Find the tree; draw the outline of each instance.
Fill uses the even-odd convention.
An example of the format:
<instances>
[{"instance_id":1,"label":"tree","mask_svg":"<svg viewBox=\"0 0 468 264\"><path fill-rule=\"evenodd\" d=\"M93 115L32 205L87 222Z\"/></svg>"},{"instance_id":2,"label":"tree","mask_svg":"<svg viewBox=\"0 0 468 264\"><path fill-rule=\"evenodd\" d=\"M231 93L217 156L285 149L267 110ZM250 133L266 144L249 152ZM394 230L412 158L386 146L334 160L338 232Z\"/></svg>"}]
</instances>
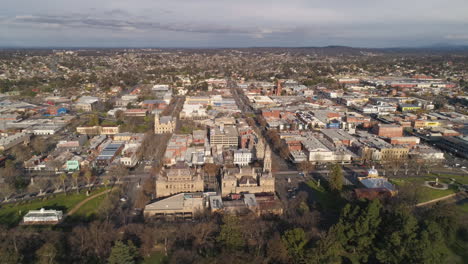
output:
<instances>
[{"instance_id":1,"label":"tree","mask_svg":"<svg viewBox=\"0 0 468 264\"><path fill-rule=\"evenodd\" d=\"M347 204L343 209L338 223L334 227L334 232L337 236L337 241L339 241L344 250L342 257L346 257L349 262L358 263L363 263L367 262L372 251L374 243L374 240L378 233L381 221L381 214L382 206L379 200L375 199L364 203L355 205Z\"/></svg>"},{"instance_id":2,"label":"tree","mask_svg":"<svg viewBox=\"0 0 468 264\"><path fill-rule=\"evenodd\" d=\"M301 228L297 228L290 230L286 231L284 235L282 236L282 240L289 254L295 263L299 263L304 261L304 248L308 241L307 241L304 230Z\"/></svg>"},{"instance_id":3,"label":"tree","mask_svg":"<svg viewBox=\"0 0 468 264\"><path fill-rule=\"evenodd\" d=\"M137 254L137 250L136 248L130 240L126 244L119 240L114 243L114 245L112 248L111 253L107 261L111 264L129 264L136 263Z\"/></svg>"},{"instance_id":4,"label":"tree","mask_svg":"<svg viewBox=\"0 0 468 264\"><path fill-rule=\"evenodd\" d=\"M338 164L334 164L332 167L330 176L329 177L329 186L332 191L341 191L343 186L343 174L341 166Z\"/></svg>"},{"instance_id":5,"label":"tree","mask_svg":"<svg viewBox=\"0 0 468 264\"><path fill-rule=\"evenodd\" d=\"M79 193L79 188L78 184L80 177L80 173L79 171L75 171L74 173L73 171L72 178L73 180L75 184L74 184L76 188L77 193Z\"/></svg>"},{"instance_id":6,"label":"tree","mask_svg":"<svg viewBox=\"0 0 468 264\"><path fill-rule=\"evenodd\" d=\"M266 254L269 259L269 263L288 263L288 250L282 240L279 234L275 232L275 234L272 238L268 240Z\"/></svg>"},{"instance_id":7,"label":"tree","mask_svg":"<svg viewBox=\"0 0 468 264\"><path fill-rule=\"evenodd\" d=\"M96 114L92 114L89 119L88 124L88 126L98 126L100 124L99 121L99 116Z\"/></svg>"},{"instance_id":8,"label":"tree","mask_svg":"<svg viewBox=\"0 0 468 264\"><path fill-rule=\"evenodd\" d=\"M385 228L382 228L377 240L376 249L376 259L383 263L395 264L402 263L414 263L412 250L418 242L417 238L418 224L416 217L412 216L409 210L401 209L397 209L395 212L389 213L384 217L382 224Z\"/></svg>"},{"instance_id":9,"label":"tree","mask_svg":"<svg viewBox=\"0 0 468 264\"><path fill-rule=\"evenodd\" d=\"M37 137L31 142L31 146L35 153L40 154L41 154L47 151L48 147L48 145L46 141L42 138Z\"/></svg>"},{"instance_id":10,"label":"tree","mask_svg":"<svg viewBox=\"0 0 468 264\"><path fill-rule=\"evenodd\" d=\"M30 150L28 149L23 145L15 145L11 150L11 152L17 161L23 162L30 158L31 154Z\"/></svg>"},{"instance_id":11,"label":"tree","mask_svg":"<svg viewBox=\"0 0 468 264\"><path fill-rule=\"evenodd\" d=\"M39 195L42 195L44 190L50 185L50 180L46 178L40 177L38 177L38 178L34 180L34 184L39 191Z\"/></svg>"},{"instance_id":12,"label":"tree","mask_svg":"<svg viewBox=\"0 0 468 264\"><path fill-rule=\"evenodd\" d=\"M91 171L89 168L85 170L84 176L85 180L86 178L87 186L90 186L91 182L93 176Z\"/></svg>"},{"instance_id":13,"label":"tree","mask_svg":"<svg viewBox=\"0 0 468 264\"><path fill-rule=\"evenodd\" d=\"M129 173L127 168L121 164L117 164L119 165L114 166L109 170L108 174L116 178L117 179L117 183L119 183L122 178L128 175L128 173Z\"/></svg>"},{"instance_id":14,"label":"tree","mask_svg":"<svg viewBox=\"0 0 468 264\"><path fill-rule=\"evenodd\" d=\"M0 183L0 193L2 197L3 197L5 201L8 201L8 199L11 195L15 193L14 187L13 189L9 184L2 183L1 185Z\"/></svg>"},{"instance_id":15,"label":"tree","mask_svg":"<svg viewBox=\"0 0 468 264\"><path fill-rule=\"evenodd\" d=\"M312 165L309 161L304 161L298 164L298 169L305 173L307 173L311 170L313 166Z\"/></svg>"},{"instance_id":16,"label":"tree","mask_svg":"<svg viewBox=\"0 0 468 264\"><path fill-rule=\"evenodd\" d=\"M54 245L48 242L41 247L41 248L36 251L36 257L38 261L37 263L44 264L50 264L57 263L56 259L58 254L58 251Z\"/></svg>"},{"instance_id":17,"label":"tree","mask_svg":"<svg viewBox=\"0 0 468 264\"><path fill-rule=\"evenodd\" d=\"M63 187L63 191L66 191L66 181L68 177L67 176L65 173L61 173L58 178L60 182L62 187Z\"/></svg>"},{"instance_id":18,"label":"tree","mask_svg":"<svg viewBox=\"0 0 468 264\"><path fill-rule=\"evenodd\" d=\"M4 264L14 264L21 263L22 257L17 251L9 247L5 247L3 246L1 247L0 248L0 255L1 263Z\"/></svg>"},{"instance_id":19,"label":"tree","mask_svg":"<svg viewBox=\"0 0 468 264\"><path fill-rule=\"evenodd\" d=\"M230 251L234 251L242 249L245 245L245 241L240 230L239 226L240 224L238 218L235 216L227 214L223 216L223 225L221 225L221 230L216 240L223 245L226 249Z\"/></svg>"}]
</instances>

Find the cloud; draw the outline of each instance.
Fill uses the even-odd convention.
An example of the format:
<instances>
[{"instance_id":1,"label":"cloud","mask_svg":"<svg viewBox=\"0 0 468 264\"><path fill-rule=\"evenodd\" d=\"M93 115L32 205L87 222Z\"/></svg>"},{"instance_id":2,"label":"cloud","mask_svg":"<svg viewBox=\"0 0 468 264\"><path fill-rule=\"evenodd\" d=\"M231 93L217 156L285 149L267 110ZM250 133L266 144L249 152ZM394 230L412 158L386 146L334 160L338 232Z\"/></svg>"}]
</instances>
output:
<instances>
[{"instance_id":1,"label":"cloud","mask_svg":"<svg viewBox=\"0 0 468 264\"><path fill-rule=\"evenodd\" d=\"M149 31L158 30L193 33L231 34L266 34L275 32L271 29L264 29L253 27L235 27L227 25L205 24L206 23L192 24L184 22L165 23L145 21L122 19L97 18L84 15L65 16L39 15L20 15L8 21L9 23L31 27L42 25L54 25L69 28L87 28L91 27L97 29L124 30L140 30Z\"/></svg>"},{"instance_id":2,"label":"cloud","mask_svg":"<svg viewBox=\"0 0 468 264\"><path fill-rule=\"evenodd\" d=\"M415 45L425 45L446 40L453 42L467 42L468 17L465 12L468 8L468 0L400 0L386 1L364 0L347 1L339 0L235 0L139 0L135 2L119 0L82 0L78 1L64 0L18 0L4 2L0 11L0 36L0 46L8 41L21 40L27 43L43 43L49 45L66 40L75 45L82 43L92 45L112 41L122 44L143 45L236 46L278 46L283 45L296 46L319 45L354 45L370 47L376 46Z\"/></svg>"}]
</instances>

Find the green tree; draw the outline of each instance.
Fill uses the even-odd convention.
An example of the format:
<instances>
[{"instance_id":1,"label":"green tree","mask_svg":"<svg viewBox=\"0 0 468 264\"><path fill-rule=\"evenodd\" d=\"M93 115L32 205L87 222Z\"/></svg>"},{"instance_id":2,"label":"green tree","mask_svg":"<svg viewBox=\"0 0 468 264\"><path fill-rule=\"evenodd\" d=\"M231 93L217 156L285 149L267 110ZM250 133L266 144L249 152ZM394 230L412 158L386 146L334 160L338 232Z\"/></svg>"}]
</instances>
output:
<instances>
[{"instance_id":1,"label":"green tree","mask_svg":"<svg viewBox=\"0 0 468 264\"><path fill-rule=\"evenodd\" d=\"M58 251L54 245L50 243L45 243L42 247L37 250L36 253L37 263L42 264L50 264L57 263L56 259L58 254Z\"/></svg>"},{"instance_id":2,"label":"green tree","mask_svg":"<svg viewBox=\"0 0 468 264\"><path fill-rule=\"evenodd\" d=\"M242 249L245 245L245 241L240 230L240 225L239 221L237 217L232 215L225 215L223 218L223 225L221 225L221 230L216 240L223 245L226 249L234 251Z\"/></svg>"},{"instance_id":3,"label":"green tree","mask_svg":"<svg viewBox=\"0 0 468 264\"><path fill-rule=\"evenodd\" d=\"M420 263L435 264L444 263L449 251L445 243L444 234L440 228L435 222L431 221L424 221L421 225L421 229L418 235L417 242L414 246L414 262L411 263Z\"/></svg>"},{"instance_id":4,"label":"green tree","mask_svg":"<svg viewBox=\"0 0 468 264\"><path fill-rule=\"evenodd\" d=\"M334 164L331 170L331 173L329 179L329 186L332 191L341 191L343 186L343 174L341 166L338 164Z\"/></svg>"},{"instance_id":5,"label":"green tree","mask_svg":"<svg viewBox=\"0 0 468 264\"><path fill-rule=\"evenodd\" d=\"M135 247L131 241L127 241L127 244L123 243L122 241L118 240L118 242L117 240L112 248L111 253L107 261L111 264L131 264L136 263L136 260L138 256L136 247Z\"/></svg>"},{"instance_id":6,"label":"green tree","mask_svg":"<svg viewBox=\"0 0 468 264\"><path fill-rule=\"evenodd\" d=\"M99 120L99 116L96 114L92 114L89 119L88 124L88 126L96 126L100 124Z\"/></svg>"},{"instance_id":7,"label":"green tree","mask_svg":"<svg viewBox=\"0 0 468 264\"><path fill-rule=\"evenodd\" d=\"M321 238L313 249L309 253L308 251L307 260L312 264L320 264L324 263L335 264L342 263L342 258L340 257L344 254L344 250L340 241L339 242L337 234L341 231L339 226L332 226L325 236Z\"/></svg>"},{"instance_id":8,"label":"green tree","mask_svg":"<svg viewBox=\"0 0 468 264\"><path fill-rule=\"evenodd\" d=\"M418 243L417 237L418 227L418 220L413 216L409 210L403 209L398 209L394 212L386 214L383 220L381 231L378 238L375 251L376 251L376 259L383 263L395 264L402 263L414 263L414 255L412 250Z\"/></svg>"},{"instance_id":9,"label":"green tree","mask_svg":"<svg viewBox=\"0 0 468 264\"><path fill-rule=\"evenodd\" d=\"M282 240L284 244L287 249L289 254L294 261L294 263L297 263L304 262L304 248L308 241L307 241L305 233L303 229L301 228L297 228L290 230L286 231L284 235L282 236Z\"/></svg>"},{"instance_id":10,"label":"green tree","mask_svg":"<svg viewBox=\"0 0 468 264\"><path fill-rule=\"evenodd\" d=\"M337 236L343 247L345 252L343 256L352 262L361 263L367 262L369 256L372 252L375 237L377 236L379 230L379 226L382 220L381 215L382 206L379 200L375 198L375 200L360 204L355 205L347 204L344 208L340 217L339 221L335 227Z\"/></svg>"}]
</instances>

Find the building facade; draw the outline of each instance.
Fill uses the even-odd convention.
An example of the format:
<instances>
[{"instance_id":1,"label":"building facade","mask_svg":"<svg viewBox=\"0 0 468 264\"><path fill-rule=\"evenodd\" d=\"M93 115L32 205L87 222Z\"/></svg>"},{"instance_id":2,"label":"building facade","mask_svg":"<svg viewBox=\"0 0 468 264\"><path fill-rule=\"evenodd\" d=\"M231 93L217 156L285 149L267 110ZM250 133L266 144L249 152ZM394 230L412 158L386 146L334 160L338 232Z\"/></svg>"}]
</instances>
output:
<instances>
[{"instance_id":1,"label":"building facade","mask_svg":"<svg viewBox=\"0 0 468 264\"><path fill-rule=\"evenodd\" d=\"M176 120L174 117L168 116L164 116L160 117L159 115L155 115L155 123L154 127L155 131L155 134L162 134L169 133L173 133L176 127Z\"/></svg>"},{"instance_id":2,"label":"building facade","mask_svg":"<svg viewBox=\"0 0 468 264\"><path fill-rule=\"evenodd\" d=\"M185 192L202 192L204 188L204 181L202 176L199 172L194 169L192 169L186 164L182 162L178 162L177 164L170 168L166 170L162 170L157 176L156 183L156 197L165 197L174 194Z\"/></svg>"}]
</instances>

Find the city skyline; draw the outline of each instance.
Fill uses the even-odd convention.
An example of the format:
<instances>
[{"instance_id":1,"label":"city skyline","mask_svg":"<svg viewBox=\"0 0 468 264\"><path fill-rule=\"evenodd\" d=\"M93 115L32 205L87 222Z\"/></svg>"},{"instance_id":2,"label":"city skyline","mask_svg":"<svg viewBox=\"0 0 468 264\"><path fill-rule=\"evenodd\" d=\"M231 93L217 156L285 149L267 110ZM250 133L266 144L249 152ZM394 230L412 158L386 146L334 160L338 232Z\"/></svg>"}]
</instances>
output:
<instances>
[{"instance_id":1,"label":"city skyline","mask_svg":"<svg viewBox=\"0 0 468 264\"><path fill-rule=\"evenodd\" d=\"M440 0L384 3L376 3L367 0L350 3L335 1L242 1L235 2L203 0L195 2L189 1L176 1L168 3L161 1L139 1L136 5L123 1L101 1L97 3L90 1L71 2L67 1L43 1L39 4L28 0L4 3L0 15L0 35L5 36L0 41L1 47L192 47L196 48L211 47L293 47L337 45L374 48L431 46L436 44L453 45L468 45L467 18L463 11L468 9L468 2L453 0L449 4Z\"/></svg>"}]
</instances>

